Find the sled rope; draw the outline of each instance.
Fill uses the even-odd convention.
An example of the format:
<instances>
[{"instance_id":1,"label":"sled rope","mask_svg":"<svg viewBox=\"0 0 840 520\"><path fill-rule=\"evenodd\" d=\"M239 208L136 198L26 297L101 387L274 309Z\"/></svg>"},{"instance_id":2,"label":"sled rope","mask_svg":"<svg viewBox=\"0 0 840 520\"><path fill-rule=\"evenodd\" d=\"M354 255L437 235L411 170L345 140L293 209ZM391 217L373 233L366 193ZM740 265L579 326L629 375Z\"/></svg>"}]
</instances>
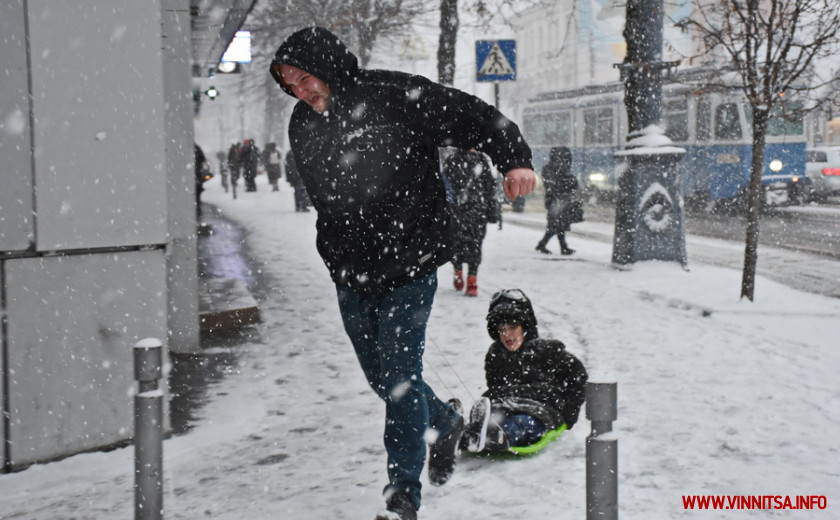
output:
<instances>
[{"instance_id":1,"label":"sled rope","mask_svg":"<svg viewBox=\"0 0 840 520\"><path fill-rule=\"evenodd\" d=\"M472 401L476 400L456 369L450 362L445 354L431 335L427 333L427 338L441 356L446 364L458 380L460 384L467 393ZM426 360L426 364L431 368L437 378L451 396L455 394L449 386L448 386L435 367L434 364Z\"/></svg>"}]
</instances>

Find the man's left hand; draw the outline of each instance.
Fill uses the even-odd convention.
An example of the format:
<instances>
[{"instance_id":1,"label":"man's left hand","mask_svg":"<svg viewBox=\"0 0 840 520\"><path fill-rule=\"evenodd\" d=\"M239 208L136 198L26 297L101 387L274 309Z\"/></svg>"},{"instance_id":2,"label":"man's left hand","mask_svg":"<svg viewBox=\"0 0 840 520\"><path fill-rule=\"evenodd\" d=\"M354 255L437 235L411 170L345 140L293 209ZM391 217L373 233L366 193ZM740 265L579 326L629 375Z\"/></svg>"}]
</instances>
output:
<instances>
[{"instance_id":1,"label":"man's left hand","mask_svg":"<svg viewBox=\"0 0 840 520\"><path fill-rule=\"evenodd\" d=\"M517 168L508 171L505 175L503 186L505 195L512 201L519 196L525 196L534 190L536 186L536 177L534 171L528 168Z\"/></svg>"}]
</instances>

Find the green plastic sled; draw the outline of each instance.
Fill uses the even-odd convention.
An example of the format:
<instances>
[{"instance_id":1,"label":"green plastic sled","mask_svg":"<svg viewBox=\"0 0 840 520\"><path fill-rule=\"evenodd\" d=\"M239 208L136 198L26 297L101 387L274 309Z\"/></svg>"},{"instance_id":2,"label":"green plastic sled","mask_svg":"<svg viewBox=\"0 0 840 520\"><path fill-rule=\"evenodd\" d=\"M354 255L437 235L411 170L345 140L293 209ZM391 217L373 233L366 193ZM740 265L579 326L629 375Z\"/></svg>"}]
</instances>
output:
<instances>
[{"instance_id":1,"label":"green plastic sled","mask_svg":"<svg viewBox=\"0 0 840 520\"><path fill-rule=\"evenodd\" d=\"M509 447L510 452L519 455L530 455L538 452L554 441L558 439L567 428L565 423L553 430L546 432L540 440L533 444L524 446Z\"/></svg>"}]
</instances>

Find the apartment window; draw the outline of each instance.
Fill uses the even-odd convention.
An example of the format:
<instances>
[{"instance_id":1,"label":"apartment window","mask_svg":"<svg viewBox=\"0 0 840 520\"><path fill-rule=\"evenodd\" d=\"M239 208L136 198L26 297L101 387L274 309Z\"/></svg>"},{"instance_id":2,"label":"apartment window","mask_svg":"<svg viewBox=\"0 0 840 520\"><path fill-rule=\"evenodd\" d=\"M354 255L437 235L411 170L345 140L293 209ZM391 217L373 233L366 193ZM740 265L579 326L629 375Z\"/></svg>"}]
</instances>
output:
<instances>
[{"instance_id":1,"label":"apartment window","mask_svg":"<svg viewBox=\"0 0 840 520\"><path fill-rule=\"evenodd\" d=\"M532 114L524 116L524 122L526 137L529 143L534 146L571 146L571 116L569 112L549 112L543 113Z\"/></svg>"},{"instance_id":2,"label":"apartment window","mask_svg":"<svg viewBox=\"0 0 840 520\"><path fill-rule=\"evenodd\" d=\"M586 109L584 112L584 145L606 145L613 144L614 125L613 120L613 108L598 108L596 109Z\"/></svg>"}]
</instances>

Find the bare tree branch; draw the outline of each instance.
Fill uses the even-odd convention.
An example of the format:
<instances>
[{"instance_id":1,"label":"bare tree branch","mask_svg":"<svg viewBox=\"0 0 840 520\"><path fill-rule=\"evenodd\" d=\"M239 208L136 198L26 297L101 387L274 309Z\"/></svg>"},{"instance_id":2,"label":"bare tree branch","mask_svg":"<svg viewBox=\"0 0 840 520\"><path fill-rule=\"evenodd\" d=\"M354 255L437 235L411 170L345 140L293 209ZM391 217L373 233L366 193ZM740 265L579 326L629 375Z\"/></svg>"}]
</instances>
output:
<instances>
[{"instance_id":1,"label":"bare tree branch","mask_svg":"<svg viewBox=\"0 0 840 520\"><path fill-rule=\"evenodd\" d=\"M820 80L816 69L822 66L819 60L830 56L840 50L840 3L834 0L694 0L694 12L692 16L675 24L685 30L693 31L701 37L707 54L712 55L720 48L733 64L739 86L751 106L753 115L753 148L749 190L748 220L741 296L753 301L759 227L758 215L763 195L762 181L764 149L768 122L773 111L794 93L805 95L838 80L837 72L830 73L828 80ZM722 75L717 80L722 85L729 83L730 78Z\"/></svg>"}]
</instances>

